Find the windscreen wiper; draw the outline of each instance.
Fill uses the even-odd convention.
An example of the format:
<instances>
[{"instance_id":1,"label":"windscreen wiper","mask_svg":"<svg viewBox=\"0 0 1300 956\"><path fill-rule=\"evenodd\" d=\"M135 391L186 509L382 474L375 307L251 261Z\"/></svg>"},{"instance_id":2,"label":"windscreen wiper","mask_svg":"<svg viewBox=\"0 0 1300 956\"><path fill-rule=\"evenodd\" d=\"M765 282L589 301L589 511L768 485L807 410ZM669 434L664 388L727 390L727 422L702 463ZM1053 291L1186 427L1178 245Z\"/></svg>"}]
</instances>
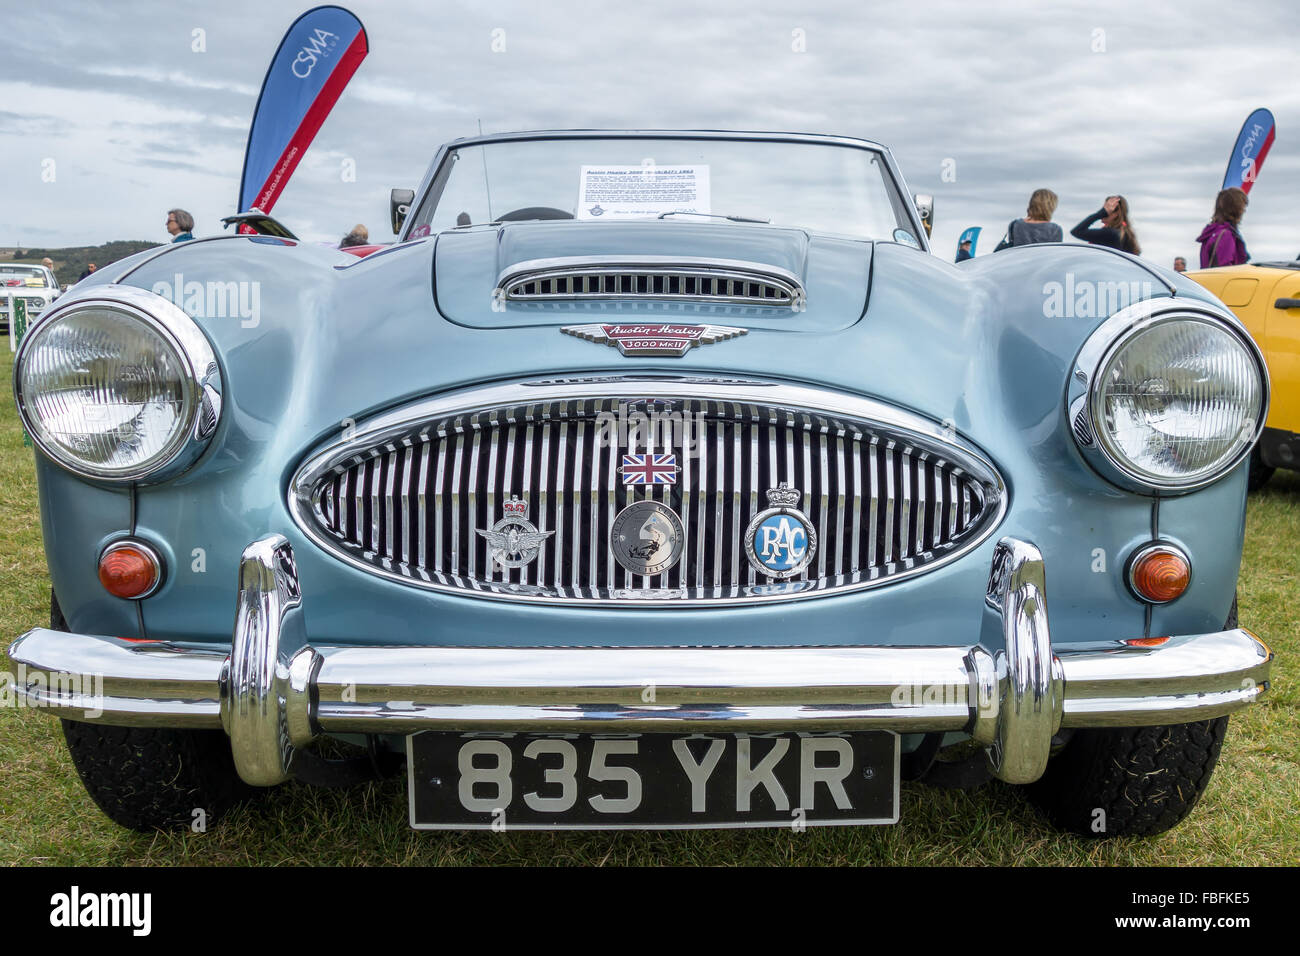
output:
<instances>
[{"instance_id":1,"label":"windscreen wiper","mask_svg":"<svg viewBox=\"0 0 1300 956\"><path fill-rule=\"evenodd\" d=\"M670 210L657 215L657 219L663 219L670 216L681 215L698 216L722 219L729 221L765 224L771 224L771 219L764 219L733 215L728 215L705 213L683 210Z\"/></svg>"}]
</instances>

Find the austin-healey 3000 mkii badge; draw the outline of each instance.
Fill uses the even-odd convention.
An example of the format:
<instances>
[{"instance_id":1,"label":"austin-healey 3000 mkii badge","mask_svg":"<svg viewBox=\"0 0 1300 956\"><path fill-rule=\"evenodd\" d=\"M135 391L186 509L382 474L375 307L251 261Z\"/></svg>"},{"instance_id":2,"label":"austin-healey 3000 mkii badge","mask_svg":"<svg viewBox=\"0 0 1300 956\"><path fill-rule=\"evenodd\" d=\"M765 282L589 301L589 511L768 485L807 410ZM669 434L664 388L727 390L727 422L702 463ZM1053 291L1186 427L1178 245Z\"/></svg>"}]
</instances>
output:
<instances>
[{"instance_id":1,"label":"austin-healey 3000 mkii badge","mask_svg":"<svg viewBox=\"0 0 1300 956\"><path fill-rule=\"evenodd\" d=\"M797 507L802 496L800 491L783 482L776 488L768 489L767 496L770 508L755 515L748 526L745 536L745 552L752 566L761 573L776 579L785 579L797 575L808 566L816 552L817 534L811 522Z\"/></svg>"},{"instance_id":2,"label":"austin-healey 3000 mkii badge","mask_svg":"<svg viewBox=\"0 0 1300 956\"><path fill-rule=\"evenodd\" d=\"M618 513L613 522L610 537L611 550L619 564L630 572L640 575L656 575L674 566L681 558L685 534L680 518L667 506L657 501L647 499L634 502Z\"/></svg>"},{"instance_id":3,"label":"austin-healey 3000 mkii badge","mask_svg":"<svg viewBox=\"0 0 1300 956\"><path fill-rule=\"evenodd\" d=\"M543 543L554 531L539 531L527 518L528 504L517 496L502 504L504 516L489 530L478 529L477 533L486 539L489 545L491 558L503 568L516 568L524 566L535 559Z\"/></svg>"},{"instance_id":4,"label":"austin-healey 3000 mkii badge","mask_svg":"<svg viewBox=\"0 0 1300 956\"><path fill-rule=\"evenodd\" d=\"M747 329L736 327L663 323L659 324L596 324L561 327L561 332L591 341L617 347L623 355L671 357L682 357L690 348L703 344L710 344L746 334Z\"/></svg>"}]
</instances>

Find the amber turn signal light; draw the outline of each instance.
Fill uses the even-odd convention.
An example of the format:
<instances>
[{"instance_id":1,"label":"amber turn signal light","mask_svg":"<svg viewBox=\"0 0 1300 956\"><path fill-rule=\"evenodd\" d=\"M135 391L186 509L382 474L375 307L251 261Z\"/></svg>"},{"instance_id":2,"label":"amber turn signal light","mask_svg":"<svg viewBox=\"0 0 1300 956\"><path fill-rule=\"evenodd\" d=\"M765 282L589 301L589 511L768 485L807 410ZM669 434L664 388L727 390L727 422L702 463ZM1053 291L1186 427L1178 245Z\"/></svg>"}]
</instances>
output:
<instances>
[{"instance_id":1,"label":"amber turn signal light","mask_svg":"<svg viewBox=\"0 0 1300 956\"><path fill-rule=\"evenodd\" d=\"M1184 593L1190 582L1190 562L1180 548L1166 544L1153 544L1140 549L1131 560L1129 570L1129 583L1132 590L1140 599L1153 604L1164 604L1173 601Z\"/></svg>"},{"instance_id":2,"label":"amber turn signal light","mask_svg":"<svg viewBox=\"0 0 1300 956\"><path fill-rule=\"evenodd\" d=\"M139 599L147 596L156 590L162 579L162 568L160 560L154 549L138 541L124 540L111 543L101 554L98 565L98 576L103 587L112 595L126 599Z\"/></svg>"}]
</instances>

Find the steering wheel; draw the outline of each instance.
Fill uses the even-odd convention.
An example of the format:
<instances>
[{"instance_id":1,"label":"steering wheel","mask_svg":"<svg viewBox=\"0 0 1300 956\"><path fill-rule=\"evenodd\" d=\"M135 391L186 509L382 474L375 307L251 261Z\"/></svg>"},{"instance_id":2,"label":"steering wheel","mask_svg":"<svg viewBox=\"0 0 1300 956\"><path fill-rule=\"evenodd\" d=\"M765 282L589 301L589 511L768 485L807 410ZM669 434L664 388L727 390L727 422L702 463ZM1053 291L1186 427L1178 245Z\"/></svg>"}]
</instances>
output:
<instances>
[{"instance_id":1,"label":"steering wheel","mask_svg":"<svg viewBox=\"0 0 1300 956\"><path fill-rule=\"evenodd\" d=\"M536 206L516 209L496 217L496 221L506 222L528 220L550 220L573 219L573 214L553 207Z\"/></svg>"}]
</instances>

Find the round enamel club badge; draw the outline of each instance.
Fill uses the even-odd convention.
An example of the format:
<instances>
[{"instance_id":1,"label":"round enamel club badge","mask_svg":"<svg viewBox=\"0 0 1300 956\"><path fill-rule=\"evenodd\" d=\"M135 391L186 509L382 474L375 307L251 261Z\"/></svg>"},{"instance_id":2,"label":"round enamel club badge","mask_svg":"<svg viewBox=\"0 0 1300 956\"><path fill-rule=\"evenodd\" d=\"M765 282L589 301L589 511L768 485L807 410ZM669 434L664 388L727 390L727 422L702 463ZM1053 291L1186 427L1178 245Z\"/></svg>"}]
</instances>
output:
<instances>
[{"instance_id":1,"label":"round enamel club badge","mask_svg":"<svg viewBox=\"0 0 1300 956\"><path fill-rule=\"evenodd\" d=\"M767 490L769 508L756 514L748 526L745 536L745 553L752 566L760 573L774 579L787 579L800 573L808 566L815 554L817 545L817 535L810 520L797 507L802 495L798 490L783 482L779 487Z\"/></svg>"},{"instance_id":2,"label":"round enamel club badge","mask_svg":"<svg viewBox=\"0 0 1300 956\"><path fill-rule=\"evenodd\" d=\"M647 499L634 502L618 513L613 522L610 537L610 545L616 560L623 568L637 575L656 575L674 566L681 558L685 535L681 520L670 508L659 502Z\"/></svg>"}]
</instances>

